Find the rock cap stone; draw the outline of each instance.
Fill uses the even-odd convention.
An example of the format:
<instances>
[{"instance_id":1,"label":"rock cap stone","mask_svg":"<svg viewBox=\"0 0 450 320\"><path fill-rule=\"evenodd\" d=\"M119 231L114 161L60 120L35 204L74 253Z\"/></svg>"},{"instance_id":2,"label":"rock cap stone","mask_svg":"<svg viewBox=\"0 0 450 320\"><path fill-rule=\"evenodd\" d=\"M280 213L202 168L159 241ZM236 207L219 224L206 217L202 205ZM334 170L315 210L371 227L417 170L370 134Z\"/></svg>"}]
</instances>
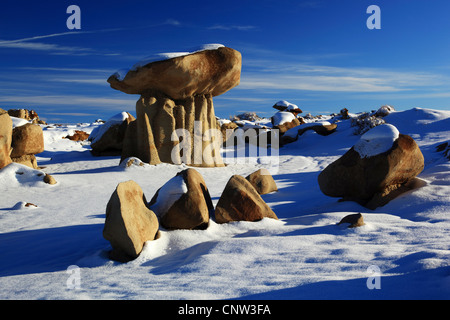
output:
<instances>
[{"instance_id":1,"label":"rock cap stone","mask_svg":"<svg viewBox=\"0 0 450 320\"><path fill-rule=\"evenodd\" d=\"M197 95L208 95L217 96L226 92L239 84L240 78L242 59L241 55L237 50L222 46L215 48L203 50L159 61L152 61L146 64L139 64L127 72L123 78L118 72L109 77L108 82L112 88L130 94L143 94L155 92L162 92L173 100L183 99Z\"/></svg>"}]
</instances>

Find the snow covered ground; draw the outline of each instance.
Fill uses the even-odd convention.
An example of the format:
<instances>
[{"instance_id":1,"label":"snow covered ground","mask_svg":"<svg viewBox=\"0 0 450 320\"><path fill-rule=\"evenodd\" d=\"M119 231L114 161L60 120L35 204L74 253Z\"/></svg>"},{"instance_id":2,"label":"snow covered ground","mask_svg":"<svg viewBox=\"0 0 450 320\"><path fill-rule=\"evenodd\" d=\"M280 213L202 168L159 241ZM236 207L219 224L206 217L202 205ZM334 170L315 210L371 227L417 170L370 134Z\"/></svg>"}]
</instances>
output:
<instances>
[{"instance_id":1,"label":"snow covered ground","mask_svg":"<svg viewBox=\"0 0 450 320\"><path fill-rule=\"evenodd\" d=\"M280 148L279 171L273 175L280 191L262 196L280 219L267 219L257 222L238 222L219 225L212 220L206 230L161 231L161 238L147 243L137 260L123 264L111 261L106 255L111 246L102 236L106 205L117 184L123 181L134 180L141 186L147 199L151 199L160 187L186 166L165 164L124 167L118 166L120 157L92 157L88 142L76 142L61 138L78 130L90 132L100 124L69 125L44 129L45 151L37 156L41 171L50 174L59 182L55 185L44 184L32 171L17 176L17 168L0 170L0 299L450 299L450 162L434 148L441 143L450 140L450 112L416 108L390 113L384 120L415 139L425 156L425 168L419 176L419 187L399 197L383 207L371 211L353 202L340 202L321 193L317 181L318 174L359 140L349 120L340 121L336 132L328 136L321 136L309 129L294 142ZM252 163L240 163L221 168L197 168L204 178L215 205L232 174L246 175L264 166ZM343 225L336 225L344 216L359 212L363 214L366 226L350 229ZM32 203L37 206L26 207L23 203Z\"/></svg>"}]
</instances>

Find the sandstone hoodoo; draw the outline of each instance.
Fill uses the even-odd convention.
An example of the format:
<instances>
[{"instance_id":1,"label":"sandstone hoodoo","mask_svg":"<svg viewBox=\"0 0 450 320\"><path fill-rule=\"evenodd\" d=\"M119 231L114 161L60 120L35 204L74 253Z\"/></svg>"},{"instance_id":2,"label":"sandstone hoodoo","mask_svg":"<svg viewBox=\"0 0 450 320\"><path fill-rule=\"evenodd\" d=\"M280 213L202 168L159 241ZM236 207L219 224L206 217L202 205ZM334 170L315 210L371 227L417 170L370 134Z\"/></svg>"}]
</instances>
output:
<instances>
[{"instance_id":1,"label":"sandstone hoodoo","mask_svg":"<svg viewBox=\"0 0 450 320\"><path fill-rule=\"evenodd\" d=\"M125 74L119 72L112 75L108 80L112 88L116 89L129 94L141 94L136 106L136 120L129 125L125 136L126 146L122 152L122 159L130 157L136 157L147 163L156 164L161 162L178 164L183 163L195 166L209 167L224 166L219 151L222 141L215 136L207 136L211 129L218 129L213 104L212 98L226 92L239 84L241 68L241 54L236 50L220 45L207 45L190 52L163 54L146 60L137 64ZM175 148L183 140L183 148Z\"/></svg>"},{"instance_id":2,"label":"sandstone hoodoo","mask_svg":"<svg viewBox=\"0 0 450 320\"><path fill-rule=\"evenodd\" d=\"M374 209L387 203L401 193L410 190L409 185L424 168L424 158L417 144L410 136L401 134L393 125L385 124L376 127L365 133L355 145L340 158L324 169L319 175L318 180L320 188L324 194L334 197L341 197L345 200L354 200L370 209Z\"/></svg>"},{"instance_id":3,"label":"sandstone hoodoo","mask_svg":"<svg viewBox=\"0 0 450 320\"><path fill-rule=\"evenodd\" d=\"M145 242L153 240L157 237L159 228L158 220L154 212L147 208L147 203L141 187L135 182L131 180L130 181L119 183L116 189L112 195L107 205L106 212L106 218L103 233L104 238L110 242L113 249L110 254L110 258L122 262L126 262L137 258L143 248Z\"/></svg>"}]
</instances>

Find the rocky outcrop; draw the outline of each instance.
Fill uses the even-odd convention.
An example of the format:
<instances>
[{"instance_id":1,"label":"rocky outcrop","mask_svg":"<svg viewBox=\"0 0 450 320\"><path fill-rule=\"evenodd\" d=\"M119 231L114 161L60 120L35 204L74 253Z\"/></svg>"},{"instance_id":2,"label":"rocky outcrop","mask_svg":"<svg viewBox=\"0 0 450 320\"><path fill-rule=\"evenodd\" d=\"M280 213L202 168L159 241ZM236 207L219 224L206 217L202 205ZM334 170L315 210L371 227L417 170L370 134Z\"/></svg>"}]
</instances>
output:
<instances>
[{"instance_id":1,"label":"rocky outcrop","mask_svg":"<svg viewBox=\"0 0 450 320\"><path fill-rule=\"evenodd\" d=\"M233 221L258 221L264 218L269 218L278 219L276 215L268 205L264 201L249 181L239 175L234 175L229 180L219 200L215 209L215 219L217 223L225 223Z\"/></svg>"},{"instance_id":2,"label":"rocky outcrop","mask_svg":"<svg viewBox=\"0 0 450 320\"><path fill-rule=\"evenodd\" d=\"M6 111L0 108L0 169L6 166L12 162L10 155L11 153L12 128L13 126L12 121L10 117Z\"/></svg>"},{"instance_id":3,"label":"rocky outcrop","mask_svg":"<svg viewBox=\"0 0 450 320\"><path fill-rule=\"evenodd\" d=\"M158 216L162 227L168 229L203 229L208 226L210 214L214 209L208 189L204 180L200 173L194 169L190 168L179 172L174 178L170 180L162 187L157 192L150 202L149 206Z\"/></svg>"},{"instance_id":4,"label":"rocky outcrop","mask_svg":"<svg viewBox=\"0 0 450 320\"><path fill-rule=\"evenodd\" d=\"M361 155L361 148L360 144L355 145L340 158L324 169L319 175L318 180L320 188L324 194L334 197L341 197L345 200L351 200L356 201L370 209L374 209L385 204L393 198L393 195L398 196L400 190L408 190L407 185L424 169L424 158L417 144L410 136L399 134L397 139L391 142L391 147L383 149L379 152L375 154ZM374 142L373 148L379 148L380 140ZM364 134L360 139L364 140Z\"/></svg>"},{"instance_id":5,"label":"rocky outcrop","mask_svg":"<svg viewBox=\"0 0 450 320\"><path fill-rule=\"evenodd\" d=\"M130 181L119 183L116 189L112 195L107 205L106 212L106 218L103 233L104 238L110 242L112 247L110 254L110 258L121 262L126 262L137 258L143 248L145 242L153 240L157 237L159 226L158 220L156 216L146 205L147 203L141 187L135 182L130 180Z\"/></svg>"},{"instance_id":6,"label":"rocky outcrop","mask_svg":"<svg viewBox=\"0 0 450 320\"><path fill-rule=\"evenodd\" d=\"M10 116L27 120L34 124L46 124L46 122L40 119L38 115L35 110L21 109L10 109L9 108L8 113Z\"/></svg>"},{"instance_id":7,"label":"rocky outcrop","mask_svg":"<svg viewBox=\"0 0 450 320\"><path fill-rule=\"evenodd\" d=\"M239 84L241 65L241 56L239 52L227 47L220 46L206 50L202 50L182 56L140 65L131 70L122 78L117 74L112 75L108 80L112 88L131 94L141 94L136 106L136 121L129 124L125 137L126 142L122 154L122 160L131 157L136 157L147 163L156 164L162 162L179 164L184 163L195 166L209 167L224 166L219 151L222 142L219 137L206 135L210 129L217 129L217 125L212 98L225 92Z\"/></svg>"},{"instance_id":8,"label":"rocky outcrop","mask_svg":"<svg viewBox=\"0 0 450 320\"><path fill-rule=\"evenodd\" d=\"M260 169L256 171L247 176L246 179L250 182L257 192L261 195L276 191L278 190L277 186L272 176L268 170L266 169Z\"/></svg>"}]
</instances>

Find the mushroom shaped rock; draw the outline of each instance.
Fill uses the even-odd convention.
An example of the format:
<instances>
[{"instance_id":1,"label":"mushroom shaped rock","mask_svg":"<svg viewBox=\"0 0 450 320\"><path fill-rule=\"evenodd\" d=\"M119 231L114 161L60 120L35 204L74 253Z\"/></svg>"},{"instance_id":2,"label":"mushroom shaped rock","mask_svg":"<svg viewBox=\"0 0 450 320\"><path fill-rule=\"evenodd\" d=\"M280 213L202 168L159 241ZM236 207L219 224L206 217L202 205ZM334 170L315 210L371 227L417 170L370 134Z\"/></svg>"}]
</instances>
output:
<instances>
[{"instance_id":1,"label":"mushroom shaped rock","mask_svg":"<svg viewBox=\"0 0 450 320\"><path fill-rule=\"evenodd\" d=\"M212 97L222 94L239 84L241 67L241 54L237 51L227 47L214 45L198 51L177 55L168 55L169 59L141 63L131 69L123 78L117 73L111 76L108 80L112 88L131 94L142 94L136 104L136 119L135 124L129 125L125 137L126 143L122 152L122 160L129 157L136 157L149 164L168 163L179 164L184 163L191 166L206 167L224 166L220 153L220 147L223 141L217 126Z\"/></svg>"},{"instance_id":2,"label":"mushroom shaped rock","mask_svg":"<svg viewBox=\"0 0 450 320\"><path fill-rule=\"evenodd\" d=\"M176 54L167 54L165 60L151 59L149 63L142 62L137 64L130 70L126 74L122 80L118 72L109 77L108 81L112 88L130 94L139 94L143 95L149 92L158 92L163 93L174 100L185 99L197 95L208 95L217 96L226 92L239 84L240 80L241 66L241 55L238 51L224 46L217 45L208 47L206 50L199 50L192 53L184 53L172 58L167 58ZM161 55L160 59L165 57Z\"/></svg>"}]
</instances>

